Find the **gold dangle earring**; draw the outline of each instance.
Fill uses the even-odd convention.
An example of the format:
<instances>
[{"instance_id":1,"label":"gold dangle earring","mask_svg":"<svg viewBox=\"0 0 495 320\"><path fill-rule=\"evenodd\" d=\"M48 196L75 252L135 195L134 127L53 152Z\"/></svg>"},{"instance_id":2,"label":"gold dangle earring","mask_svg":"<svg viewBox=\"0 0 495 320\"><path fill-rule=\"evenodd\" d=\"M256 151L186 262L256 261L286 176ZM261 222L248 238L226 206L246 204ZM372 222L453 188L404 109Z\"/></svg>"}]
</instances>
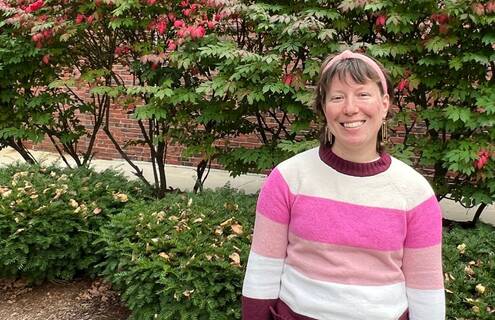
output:
<instances>
[{"instance_id":1,"label":"gold dangle earring","mask_svg":"<svg viewBox=\"0 0 495 320\"><path fill-rule=\"evenodd\" d=\"M333 143L333 136L328 127L329 126L325 126L325 144L329 144L332 145Z\"/></svg>"},{"instance_id":2,"label":"gold dangle earring","mask_svg":"<svg viewBox=\"0 0 495 320\"><path fill-rule=\"evenodd\" d=\"M382 142L386 142L388 139L388 126L386 121L384 118L381 128L381 138Z\"/></svg>"}]
</instances>

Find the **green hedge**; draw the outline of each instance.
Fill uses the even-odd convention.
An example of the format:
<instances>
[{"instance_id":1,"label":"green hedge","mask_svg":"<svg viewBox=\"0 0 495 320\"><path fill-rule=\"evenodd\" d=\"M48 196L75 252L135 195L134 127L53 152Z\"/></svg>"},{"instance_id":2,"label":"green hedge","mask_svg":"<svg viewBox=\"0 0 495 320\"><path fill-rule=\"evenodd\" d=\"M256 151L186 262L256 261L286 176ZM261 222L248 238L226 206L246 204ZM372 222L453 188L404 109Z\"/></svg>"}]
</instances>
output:
<instances>
[{"instance_id":1,"label":"green hedge","mask_svg":"<svg viewBox=\"0 0 495 320\"><path fill-rule=\"evenodd\" d=\"M447 320L464 319L488 320L495 318L495 228L491 226L480 223L475 230L456 227L451 230L444 229L443 256L447 302Z\"/></svg>"},{"instance_id":2,"label":"green hedge","mask_svg":"<svg viewBox=\"0 0 495 320\"><path fill-rule=\"evenodd\" d=\"M225 189L215 192L210 191L197 195L189 194L169 195L164 199L154 202L140 202L126 208L122 213L112 218L111 223L102 229L102 234L99 244L105 248L100 252L105 254L106 258L100 265L103 269L102 274L122 293L122 297L132 311L131 319L240 319L240 299L243 276L250 245L255 207L255 197L245 195Z\"/></svg>"},{"instance_id":3,"label":"green hedge","mask_svg":"<svg viewBox=\"0 0 495 320\"><path fill-rule=\"evenodd\" d=\"M133 195L143 197L145 193L134 183L129 183L123 176L111 171L97 173L91 170L82 168L71 170L52 167L45 168L39 166L14 165L0 169L0 277L24 277L31 281L40 282L46 279L70 279L80 272L87 272L94 274L94 265L100 261L102 257L94 253L100 248L92 244L96 238L98 229L108 221L111 216L121 211Z\"/></svg>"}]
</instances>

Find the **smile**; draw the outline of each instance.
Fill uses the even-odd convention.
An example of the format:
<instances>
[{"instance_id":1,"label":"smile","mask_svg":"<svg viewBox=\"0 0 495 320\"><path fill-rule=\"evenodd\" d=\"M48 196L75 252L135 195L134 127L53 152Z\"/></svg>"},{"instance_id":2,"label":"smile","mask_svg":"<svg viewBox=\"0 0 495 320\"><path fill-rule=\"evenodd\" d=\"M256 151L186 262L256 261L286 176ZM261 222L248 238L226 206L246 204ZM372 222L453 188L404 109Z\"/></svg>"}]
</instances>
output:
<instances>
[{"instance_id":1,"label":"smile","mask_svg":"<svg viewBox=\"0 0 495 320\"><path fill-rule=\"evenodd\" d=\"M355 128L359 127L365 123L365 121L355 121L353 122L348 122L340 123L343 127L348 128Z\"/></svg>"}]
</instances>

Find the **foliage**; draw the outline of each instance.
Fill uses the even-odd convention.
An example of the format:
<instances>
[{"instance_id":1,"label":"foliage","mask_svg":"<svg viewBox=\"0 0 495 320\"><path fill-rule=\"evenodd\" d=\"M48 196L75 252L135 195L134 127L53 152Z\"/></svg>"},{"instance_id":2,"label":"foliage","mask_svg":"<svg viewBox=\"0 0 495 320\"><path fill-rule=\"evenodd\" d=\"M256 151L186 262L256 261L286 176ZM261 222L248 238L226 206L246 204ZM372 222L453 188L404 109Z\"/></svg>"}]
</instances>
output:
<instances>
[{"instance_id":1,"label":"foliage","mask_svg":"<svg viewBox=\"0 0 495 320\"><path fill-rule=\"evenodd\" d=\"M76 170L64 170L54 167L13 165L0 169L0 277L25 277L31 281L40 282L46 279L72 279L77 273L86 272L94 274L93 266L102 260L102 256L94 253L99 247L92 244L96 237L96 231L115 214L121 211L128 201L145 195L138 185L129 182L121 176L111 171L99 173L83 168Z\"/></svg>"},{"instance_id":2,"label":"foliage","mask_svg":"<svg viewBox=\"0 0 495 320\"><path fill-rule=\"evenodd\" d=\"M447 299L447 319L472 319L485 320L492 319L495 312L495 227L480 223L476 229L470 230L457 227L451 230L445 229L444 234L443 257L445 277L445 284Z\"/></svg>"},{"instance_id":3,"label":"foliage","mask_svg":"<svg viewBox=\"0 0 495 320\"><path fill-rule=\"evenodd\" d=\"M105 261L99 265L103 274L122 294L123 299L132 311L131 319L239 319L241 286L248 253L253 224L255 198L225 189L217 191L206 191L198 195L190 194L171 194L162 200L153 202L140 202L128 207L120 214L113 217L110 224L103 228L98 245L102 246L100 253L105 255Z\"/></svg>"},{"instance_id":4,"label":"foliage","mask_svg":"<svg viewBox=\"0 0 495 320\"><path fill-rule=\"evenodd\" d=\"M123 157L132 163L124 147L143 143L149 149L154 167L154 182L147 182L138 166L133 165L137 175L155 188L155 195L162 197L168 189L164 165L169 145L178 143L186 146L185 155L195 155L202 159L197 167L198 179L195 190L200 190L212 161L216 160L234 175L250 171L261 172L311 144L318 131L316 115L311 108L312 92L321 62L327 55L346 48L365 52L383 62L393 78L397 110L390 126L402 143L391 148L395 155L428 173L439 199L451 198L467 207L492 204L495 197L495 75L495 35L492 30L495 19L495 1L444 0L394 1L390 0L300 1L245 1L235 0L195 1L136 0L48 2L8 1L17 11L2 10L10 19L0 27L6 43L15 43L3 56L8 65L16 65L14 52L21 51L21 57L45 58L42 65L68 71L74 65L81 73L52 83L50 89L67 89L69 110L87 111L95 117L94 138L100 124ZM141 129L142 139L121 142L114 139L109 123L111 101L134 114ZM46 128L28 120L51 121L47 116L31 117L40 105L36 95L28 95L30 110L8 125L10 132ZM72 153L80 134L72 111L67 114L65 139L69 143L63 147ZM260 143L251 147L238 147L232 140L243 134L257 137ZM81 101L70 86L89 87L94 102ZM125 67L132 76L132 84L123 80L115 70L115 65ZM24 105L17 100L9 104L10 111ZM0 60L0 79L7 79L5 71ZM32 41L23 51L17 48L27 41ZM88 149L83 163L91 157ZM293 142L303 142L300 148Z\"/></svg>"}]
</instances>

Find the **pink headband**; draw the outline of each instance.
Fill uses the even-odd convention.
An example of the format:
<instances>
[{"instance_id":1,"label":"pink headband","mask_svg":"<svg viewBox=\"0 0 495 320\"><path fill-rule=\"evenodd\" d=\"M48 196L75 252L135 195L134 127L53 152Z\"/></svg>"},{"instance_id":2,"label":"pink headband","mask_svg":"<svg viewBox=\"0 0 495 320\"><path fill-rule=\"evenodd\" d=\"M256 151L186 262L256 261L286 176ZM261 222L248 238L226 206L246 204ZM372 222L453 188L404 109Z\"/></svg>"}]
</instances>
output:
<instances>
[{"instance_id":1,"label":"pink headband","mask_svg":"<svg viewBox=\"0 0 495 320\"><path fill-rule=\"evenodd\" d=\"M345 50L345 51L331 59L322 71L322 75L333 65L339 61L347 59L359 59L366 63L376 72L380 79L383 88L384 94L388 94L387 87L387 83L383 72L376 62L370 58L362 54L356 53L349 50Z\"/></svg>"}]
</instances>

